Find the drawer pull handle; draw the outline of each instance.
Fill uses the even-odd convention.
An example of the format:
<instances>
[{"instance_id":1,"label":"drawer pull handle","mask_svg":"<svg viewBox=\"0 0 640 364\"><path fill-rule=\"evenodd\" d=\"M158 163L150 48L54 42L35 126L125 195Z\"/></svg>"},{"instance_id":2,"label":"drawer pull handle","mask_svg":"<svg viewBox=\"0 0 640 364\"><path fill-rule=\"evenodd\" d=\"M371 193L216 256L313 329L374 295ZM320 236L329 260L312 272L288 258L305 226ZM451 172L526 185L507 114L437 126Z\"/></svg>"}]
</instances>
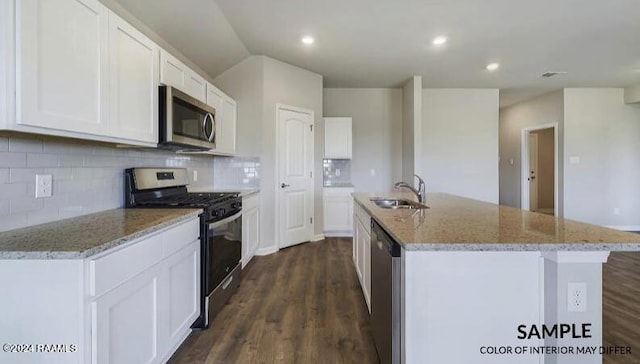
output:
<instances>
[{"instance_id":1,"label":"drawer pull handle","mask_svg":"<svg viewBox=\"0 0 640 364\"><path fill-rule=\"evenodd\" d=\"M223 282L222 289L225 290L226 290L233 280L233 276L230 276L224 284Z\"/></svg>"}]
</instances>

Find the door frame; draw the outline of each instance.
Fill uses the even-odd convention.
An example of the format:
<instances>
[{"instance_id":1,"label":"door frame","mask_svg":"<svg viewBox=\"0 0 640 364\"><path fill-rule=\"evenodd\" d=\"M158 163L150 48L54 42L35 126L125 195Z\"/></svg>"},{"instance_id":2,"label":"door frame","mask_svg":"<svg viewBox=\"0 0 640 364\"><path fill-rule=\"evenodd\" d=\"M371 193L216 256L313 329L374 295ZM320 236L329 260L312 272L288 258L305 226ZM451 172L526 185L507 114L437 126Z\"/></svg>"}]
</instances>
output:
<instances>
[{"instance_id":1,"label":"door frame","mask_svg":"<svg viewBox=\"0 0 640 364\"><path fill-rule=\"evenodd\" d=\"M559 208L559 178L558 173L559 169L558 146L559 139L558 130L558 122L523 128L521 132L521 209L528 210L530 209L530 202L529 198L530 194L529 181L529 134L532 132L545 129L553 128L554 132L554 216L558 218Z\"/></svg>"},{"instance_id":2,"label":"door frame","mask_svg":"<svg viewBox=\"0 0 640 364\"><path fill-rule=\"evenodd\" d=\"M302 108L281 103L276 103L275 123L275 139L276 143L275 148L275 199L274 203L275 209L275 234L277 251L283 248L281 240L282 232L282 228L280 218L281 208L279 179L280 167L280 153L281 141L279 120L281 111L286 110L310 115L311 119L311 126L315 125L315 115L314 110ZM314 176L311 183L313 196L310 207L311 213L310 215L313 219L312 229L308 240L313 242L315 234L315 225L317 221L315 214L315 199L316 189L314 181L317 176ZM315 157L315 134L311 135L311 169L314 173Z\"/></svg>"}]
</instances>

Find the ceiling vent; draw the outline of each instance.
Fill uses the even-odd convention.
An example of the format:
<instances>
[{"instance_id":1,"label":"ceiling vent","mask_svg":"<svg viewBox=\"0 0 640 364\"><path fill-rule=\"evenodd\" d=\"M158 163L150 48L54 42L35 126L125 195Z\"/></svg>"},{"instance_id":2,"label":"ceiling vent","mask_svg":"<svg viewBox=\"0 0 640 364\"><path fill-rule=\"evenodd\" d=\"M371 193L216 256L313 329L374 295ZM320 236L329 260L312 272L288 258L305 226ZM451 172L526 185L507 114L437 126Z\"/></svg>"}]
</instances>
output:
<instances>
[{"instance_id":1,"label":"ceiling vent","mask_svg":"<svg viewBox=\"0 0 640 364\"><path fill-rule=\"evenodd\" d=\"M546 72L541 75L541 77L546 78L548 78L558 75L568 74L567 73L566 71L558 71L556 72Z\"/></svg>"}]
</instances>

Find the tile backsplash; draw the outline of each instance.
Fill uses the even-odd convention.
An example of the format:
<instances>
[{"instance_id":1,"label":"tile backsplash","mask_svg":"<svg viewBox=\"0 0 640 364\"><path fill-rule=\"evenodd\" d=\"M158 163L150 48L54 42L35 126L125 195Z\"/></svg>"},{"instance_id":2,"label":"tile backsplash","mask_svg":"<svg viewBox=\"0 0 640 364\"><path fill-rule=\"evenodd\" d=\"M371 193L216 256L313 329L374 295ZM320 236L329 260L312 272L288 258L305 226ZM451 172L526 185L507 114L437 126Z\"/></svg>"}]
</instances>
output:
<instances>
[{"instance_id":1,"label":"tile backsplash","mask_svg":"<svg viewBox=\"0 0 640 364\"><path fill-rule=\"evenodd\" d=\"M216 157L214 161L214 185L216 189L255 189L259 188L260 182L260 162L259 157Z\"/></svg>"},{"instance_id":2,"label":"tile backsplash","mask_svg":"<svg viewBox=\"0 0 640 364\"><path fill-rule=\"evenodd\" d=\"M323 176L325 184L328 182L331 183L351 183L351 177L350 164L351 160L345 159L323 159Z\"/></svg>"},{"instance_id":3,"label":"tile backsplash","mask_svg":"<svg viewBox=\"0 0 640 364\"><path fill-rule=\"evenodd\" d=\"M11 137L0 137L0 231L7 230L120 207L124 204L123 170L132 167L166 167L189 168L191 178L193 169L198 171L198 182L191 182L192 186L212 186L214 182L214 159L210 156L184 155L171 152L149 149L126 149L104 144L77 142L69 140L32 137ZM36 174L49 174L53 176L53 197L35 199L35 184Z\"/></svg>"}]
</instances>

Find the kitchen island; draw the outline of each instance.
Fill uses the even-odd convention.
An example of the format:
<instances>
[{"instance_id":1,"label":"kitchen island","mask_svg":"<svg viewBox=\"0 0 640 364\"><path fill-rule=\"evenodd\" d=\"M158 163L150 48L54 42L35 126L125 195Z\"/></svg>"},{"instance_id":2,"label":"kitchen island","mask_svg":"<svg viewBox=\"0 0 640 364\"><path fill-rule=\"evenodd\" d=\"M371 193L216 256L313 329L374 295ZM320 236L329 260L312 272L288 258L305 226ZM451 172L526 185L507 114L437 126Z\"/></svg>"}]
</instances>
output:
<instances>
[{"instance_id":1,"label":"kitchen island","mask_svg":"<svg viewBox=\"0 0 640 364\"><path fill-rule=\"evenodd\" d=\"M402 193L355 193L354 198L357 210L365 211L400 247L400 355L403 363L602 363L602 266L611 251L640 251L640 235L623 232L447 194L428 194L426 202L430 208L417 210L380 208L370 200L375 197L401 197L413 199L413 195ZM372 300L372 313L376 310L373 298L376 288L376 279L368 282ZM368 265L371 278L377 268L372 260Z\"/></svg>"}]
</instances>

